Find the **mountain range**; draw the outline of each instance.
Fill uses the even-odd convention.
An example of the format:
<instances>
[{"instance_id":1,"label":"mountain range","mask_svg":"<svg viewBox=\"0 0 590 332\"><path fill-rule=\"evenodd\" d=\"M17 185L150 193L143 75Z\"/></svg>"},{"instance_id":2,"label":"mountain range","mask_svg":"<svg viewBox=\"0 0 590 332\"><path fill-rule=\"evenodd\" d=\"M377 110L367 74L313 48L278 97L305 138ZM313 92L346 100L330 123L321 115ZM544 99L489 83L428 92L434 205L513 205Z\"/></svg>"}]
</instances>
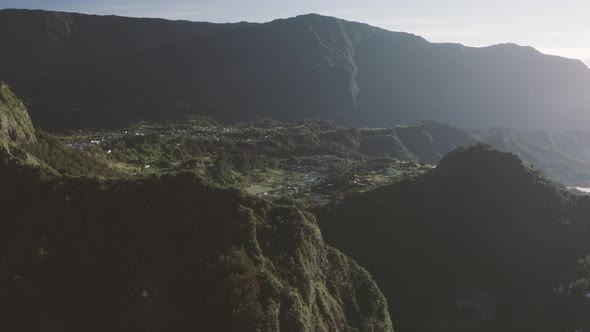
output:
<instances>
[{"instance_id":1,"label":"mountain range","mask_svg":"<svg viewBox=\"0 0 590 332\"><path fill-rule=\"evenodd\" d=\"M348 126L387 126L426 120L437 120L464 127L508 126L523 129L589 129L590 70L580 61L545 55L532 48L506 44L476 49L457 44L434 44L412 34L389 31L363 24L312 14L260 24L218 24L88 15L45 11L1 10L0 15L0 79L7 81L26 102L36 123L43 128L117 127L139 120L170 120L189 114L210 115L221 121L234 122L268 117L288 121L321 117Z\"/></svg>"}]
</instances>

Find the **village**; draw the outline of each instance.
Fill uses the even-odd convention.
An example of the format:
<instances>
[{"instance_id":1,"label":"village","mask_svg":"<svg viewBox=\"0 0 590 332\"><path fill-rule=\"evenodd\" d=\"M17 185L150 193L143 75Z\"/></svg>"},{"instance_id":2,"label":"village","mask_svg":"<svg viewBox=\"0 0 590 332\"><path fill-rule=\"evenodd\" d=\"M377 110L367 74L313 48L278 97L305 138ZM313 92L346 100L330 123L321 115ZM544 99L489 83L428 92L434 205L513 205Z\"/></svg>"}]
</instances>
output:
<instances>
[{"instance_id":1,"label":"village","mask_svg":"<svg viewBox=\"0 0 590 332\"><path fill-rule=\"evenodd\" d=\"M288 196L300 200L310 207L319 207L333 203L337 204L343 199L352 194L369 191L378 187L396 182L406 178L416 176L434 168L430 165L418 165L411 162L392 160L387 164L380 163L374 164L363 162L359 162L327 156L317 156L323 162L318 166L299 166L293 165L280 172L269 172L267 177L261 181L254 181L247 184L244 188L248 193L263 197L277 197ZM340 174L338 169L348 169Z\"/></svg>"},{"instance_id":2,"label":"village","mask_svg":"<svg viewBox=\"0 0 590 332\"><path fill-rule=\"evenodd\" d=\"M230 184L256 196L269 198L290 197L312 207L335 203L352 194L369 190L429 171L435 166L390 158L371 158L342 147L347 152L332 152L323 148L324 143L320 138L319 143L283 143L301 140L302 133L308 135L309 128L302 125L283 126L279 125L259 127L252 125L225 126L193 120L165 124L151 123L140 123L121 130L84 131L57 135L67 147L103 154L104 158L124 167L127 171L136 176L144 174L159 174L191 170L220 183ZM235 157L244 155L248 158L264 159L267 163L247 169ZM224 166L228 158L234 163L229 171ZM323 131L317 137L327 136ZM218 178L222 172L226 178ZM316 144L311 147L303 144Z\"/></svg>"}]
</instances>

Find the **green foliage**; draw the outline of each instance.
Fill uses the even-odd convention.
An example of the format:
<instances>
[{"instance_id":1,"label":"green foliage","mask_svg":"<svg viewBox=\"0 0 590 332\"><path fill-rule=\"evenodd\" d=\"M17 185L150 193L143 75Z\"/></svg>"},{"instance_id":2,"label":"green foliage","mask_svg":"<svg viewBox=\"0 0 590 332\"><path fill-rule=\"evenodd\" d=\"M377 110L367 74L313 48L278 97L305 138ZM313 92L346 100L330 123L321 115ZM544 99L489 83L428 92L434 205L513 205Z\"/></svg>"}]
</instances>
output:
<instances>
[{"instance_id":1,"label":"green foliage","mask_svg":"<svg viewBox=\"0 0 590 332\"><path fill-rule=\"evenodd\" d=\"M148 330L159 331L275 331L280 330L315 331L392 331L384 299L369 274L340 254L337 263L327 257L338 253L325 244L312 216L288 205L280 205L248 196L237 190L212 187L193 173L143 177L134 179L104 180L66 177L45 182L18 165L4 162L0 177L7 176L0 190L0 208L2 215L0 226L0 278L6 281L0 284L0 309L4 314L4 326L20 326L23 330L108 331ZM362 294L362 301L349 299L350 294Z\"/></svg>"},{"instance_id":2,"label":"green foliage","mask_svg":"<svg viewBox=\"0 0 590 332\"><path fill-rule=\"evenodd\" d=\"M5 83L0 80L0 145L7 149L13 144L30 143L35 141L35 136L33 127L27 111L22 102L13 94Z\"/></svg>"},{"instance_id":3,"label":"green foliage","mask_svg":"<svg viewBox=\"0 0 590 332\"><path fill-rule=\"evenodd\" d=\"M185 162L195 159L208 159L211 164L220 159L231 159L234 169L242 176L249 177L253 172L283 168L290 157L332 156L344 159L359 160L386 157L423 164L437 164L444 155L457 147L479 141L488 142L501 151L513 152L551 177L568 185L583 185L589 178L590 166L574 157L583 155L583 143L573 144L575 151L566 154L553 144L551 136L539 139L535 134L506 129L493 129L477 131L472 134L462 129L434 121L424 121L414 125L380 129L342 128L325 121L305 121L293 124L266 119L255 122L224 126L207 118L165 123L138 123L125 130L125 137L119 132L96 132L95 135L107 137L104 149L112 150L111 159L138 167L146 165L155 165L165 172L174 172ZM75 134L63 140L79 139L85 135ZM86 133L86 143L93 137L92 133ZM118 138L112 140L107 138L111 135ZM568 149L572 150L572 144L567 144Z\"/></svg>"},{"instance_id":4,"label":"green foliage","mask_svg":"<svg viewBox=\"0 0 590 332\"><path fill-rule=\"evenodd\" d=\"M113 169L101 156L101 150L97 151L92 155L92 151L82 151L75 149L65 147L59 140L41 130L37 130L36 135L37 139L35 143L24 145L23 149L45 164L64 175L73 176L90 176L113 177L121 174Z\"/></svg>"},{"instance_id":5,"label":"green foliage","mask_svg":"<svg viewBox=\"0 0 590 332\"><path fill-rule=\"evenodd\" d=\"M4 145L6 147L7 142L16 143L27 143L35 141L35 133L28 113L22 102L13 94L5 83L0 80L0 145Z\"/></svg>"},{"instance_id":6,"label":"green foliage","mask_svg":"<svg viewBox=\"0 0 590 332\"><path fill-rule=\"evenodd\" d=\"M221 256L219 262L223 270L222 274L224 277L224 287L228 301L227 306L231 308L231 321L232 331L257 331L263 328L265 321L261 295L261 287L258 278L258 270L253 262L247 255L244 249L238 251L234 250L227 255Z\"/></svg>"},{"instance_id":7,"label":"green foliage","mask_svg":"<svg viewBox=\"0 0 590 332\"><path fill-rule=\"evenodd\" d=\"M590 251L590 239L588 235L590 202L587 198L574 196L562 187L550 181L513 154L494 151L490 146L477 145L459 149L447 155L434 170L416 179L410 179L344 200L319 214L319 221L327 241L350 255L373 274L388 301L392 318L399 330L442 331L547 331L574 330L574 320L568 312L576 312L584 307L563 305L563 300L554 294L554 287L571 279L572 263Z\"/></svg>"}]
</instances>

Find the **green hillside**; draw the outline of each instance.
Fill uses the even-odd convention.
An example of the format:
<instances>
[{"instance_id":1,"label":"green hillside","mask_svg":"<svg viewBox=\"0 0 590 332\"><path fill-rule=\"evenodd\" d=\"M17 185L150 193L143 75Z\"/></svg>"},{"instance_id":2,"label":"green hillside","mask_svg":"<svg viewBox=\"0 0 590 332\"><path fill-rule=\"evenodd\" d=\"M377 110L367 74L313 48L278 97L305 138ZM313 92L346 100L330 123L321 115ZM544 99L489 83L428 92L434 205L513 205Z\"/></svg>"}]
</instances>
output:
<instances>
[{"instance_id":1,"label":"green hillside","mask_svg":"<svg viewBox=\"0 0 590 332\"><path fill-rule=\"evenodd\" d=\"M63 180L59 183L43 183L26 187L26 178L16 179L22 186L0 200L2 215L1 231L0 306L5 315L4 326L21 326L24 331L123 331L148 329L155 331L278 331L392 331L386 302L370 275L350 259L325 244L313 217L292 206L272 203L250 197L235 190L217 189L205 185L193 174L129 181Z\"/></svg>"},{"instance_id":2,"label":"green hillside","mask_svg":"<svg viewBox=\"0 0 590 332\"><path fill-rule=\"evenodd\" d=\"M478 145L454 151L443 158L435 170L417 179L409 180L356 196L320 213L320 224L328 242L350 255L373 274L389 302L392 318L400 331L547 331L572 330L583 327L584 317L577 306L555 291L561 284L565 288L574 278L577 260L590 252L588 213L590 202L587 196L575 196L546 178L514 155L495 151L488 146Z\"/></svg>"},{"instance_id":3,"label":"green hillside","mask_svg":"<svg viewBox=\"0 0 590 332\"><path fill-rule=\"evenodd\" d=\"M290 200L267 200L253 197L237 189L219 187L193 173L177 173L160 176L147 174L133 177L113 169L114 163L98 151L84 151L66 147L52 135L34 130L22 104L2 85L3 142L8 149L0 148L0 307L3 317L0 328L17 327L22 331L307 331L393 331L386 301L369 273L336 249L325 244L313 215L300 209Z\"/></svg>"},{"instance_id":4,"label":"green hillside","mask_svg":"<svg viewBox=\"0 0 590 332\"><path fill-rule=\"evenodd\" d=\"M26 109L22 102L12 93L6 84L0 81L0 145L9 150L9 146L15 144L21 144L34 143L36 140L33 125Z\"/></svg>"}]
</instances>

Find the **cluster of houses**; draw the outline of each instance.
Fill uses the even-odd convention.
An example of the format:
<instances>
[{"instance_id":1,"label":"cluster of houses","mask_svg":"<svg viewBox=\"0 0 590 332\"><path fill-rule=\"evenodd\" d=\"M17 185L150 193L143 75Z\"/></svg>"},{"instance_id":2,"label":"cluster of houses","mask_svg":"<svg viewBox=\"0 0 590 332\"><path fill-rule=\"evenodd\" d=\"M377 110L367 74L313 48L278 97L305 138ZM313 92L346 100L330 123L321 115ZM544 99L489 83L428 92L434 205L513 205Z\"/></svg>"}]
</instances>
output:
<instances>
[{"instance_id":1,"label":"cluster of houses","mask_svg":"<svg viewBox=\"0 0 590 332\"><path fill-rule=\"evenodd\" d=\"M282 170L285 174L280 178L274 179L265 179L261 185L263 189L268 186L269 190L259 193L258 196L266 197L291 196L302 198L310 205L322 205L332 202L336 202L348 192L362 190L394 181L401 175L412 172L421 167L410 161L396 161L388 160L369 163L331 155L314 155L316 156L301 157L289 159L288 165ZM146 123L135 125L128 130L114 131L102 131L89 134L63 137L63 142L70 147L84 150L96 146L104 148L107 154L112 151L105 148L112 142L129 136L134 137L148 136L152 133L157 133L167 140L182 137L218 140L223 137L236 141L245 141L249 142L263 140L268 132L247 127L235 126L224 127L220 126L192 125L171 125ZM336 185L330 182L330 178L341 170L348 169L354 165L356 169L355 174ZM156 168L149 164L142 164L139 169L139 173L150 171ZM210 163L207 167L216 167L215 163ZM272 130L284 130L281 126Z\"/></svg>"},{"instance_id":2,"label":"cluster of houses","mask_svg":"<svg viewBox=\"0 0 590 332\"><path fill-rule=\"evenodd\" d=\"M219 137L226 135L239 134L243 132L242 128L234 127L202 126L194 126L190 129L186 130L182 130L177 128L170 129L162 125L147 123L133 126L132 129L117 131L106 131L94 132L86 135L80 134L73 136L62 136L63 143L69 147L84 150L92 147L105 145L129 135L134 136L146 136L146 133L157 132L161 135L172 139L177 138L183 135L187 135L192 138L208 138L219 141Z\"/></svg>"},{"instance_id":3,"label":"cluster of houses","mask_svg":"<svg viewBox=\"0 0 590 332\"><path fill-rule=\"evenodd\" d=\"M65 146L82 150L88 149L92 147L100 146L104 145L128 135L128 131L117 132L119 131L104 131L102 132L97 132L87 136L64 137L63 140Z\"/></svg>"},{"instance_id":4,"label":"cluster of houses","mask_svg":"<svg viewBox=\"0 0 590 332\"><path fill-rule=\"evenodd\" d=\"M345 197L351 193L365 190L397 181L405 176L430 170L435 166L428 165L419 165L410 161L390 160L388 164L384 163L370 164L357 164L355 174L350 176L345 182L335 185L328 180L338 165L349 164L353 161L332 156L315 156L315 162L298 165L290 165L287 169L289 182L299 184L294 187L285 187L277 186L272 190L260 195L263 196L278 196L286 194L291 194L302 199L308 206L318 207L330 204L338 204Z\"/></svg>"}]
</instances>

